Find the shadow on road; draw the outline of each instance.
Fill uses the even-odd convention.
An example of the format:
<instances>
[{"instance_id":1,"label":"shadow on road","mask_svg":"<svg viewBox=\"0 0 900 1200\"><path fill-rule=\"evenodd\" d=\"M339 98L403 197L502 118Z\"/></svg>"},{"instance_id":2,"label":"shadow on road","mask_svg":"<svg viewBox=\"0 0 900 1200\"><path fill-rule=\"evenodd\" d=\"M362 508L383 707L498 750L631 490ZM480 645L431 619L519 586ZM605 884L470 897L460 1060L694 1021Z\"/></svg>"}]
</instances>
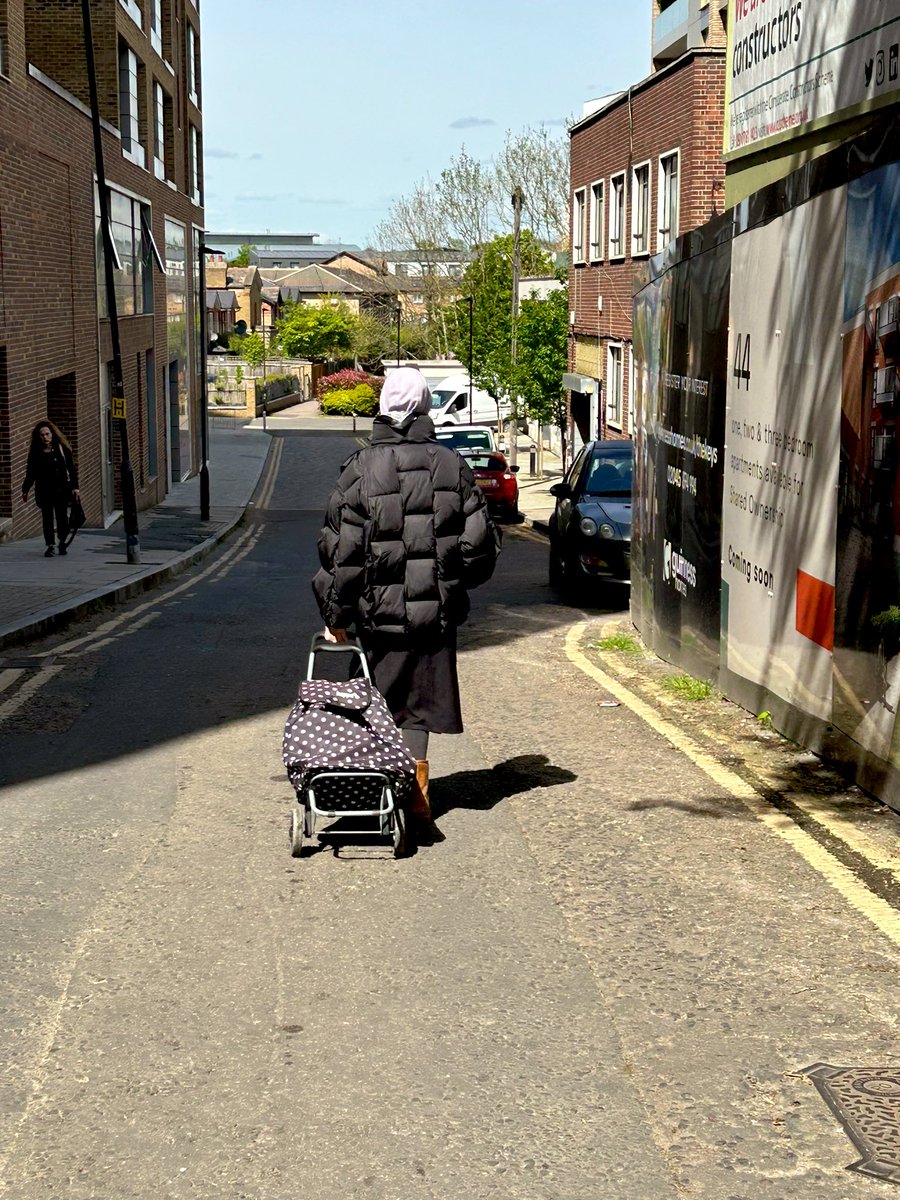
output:
<instances>
[{"instance_id":1,"label":"shadow on road","mask_svg":"<svg viewBox=\"0 0 900 1200\"><path fill-rule=\"evenodd\" d=\"M464 809L486 811L508 797L541 788L555 786L576 781L577 777L573 772L553 765L545 755L532 754L515 757L488 769L456 772L452 774L432 779L430 790L433 815L437 818L454 809Z\"/></svg>"}]
</instances>

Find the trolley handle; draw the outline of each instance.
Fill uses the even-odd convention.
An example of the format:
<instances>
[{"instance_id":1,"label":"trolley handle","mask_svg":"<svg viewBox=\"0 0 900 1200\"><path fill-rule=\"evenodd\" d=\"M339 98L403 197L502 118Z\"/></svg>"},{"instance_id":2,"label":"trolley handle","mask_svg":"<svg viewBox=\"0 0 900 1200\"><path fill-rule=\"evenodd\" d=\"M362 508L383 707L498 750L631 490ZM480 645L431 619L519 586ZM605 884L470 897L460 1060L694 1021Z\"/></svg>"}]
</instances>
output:
<instances>
[{"instance_id":1,"label":"trolley handle","mask_svg":"<svg viewBox=\"0 0 900 1200\"><path fill-rule=\"evenodd\" d=\"M306 680L314 680L315 660L317 653L348 653L359 657L361 668L362 676L371 686L371 675L365 653L357 639L353 639L345 643L335 643L327 641L322 633L312 636L308 660Z\"/></svg>"}]
</instances>

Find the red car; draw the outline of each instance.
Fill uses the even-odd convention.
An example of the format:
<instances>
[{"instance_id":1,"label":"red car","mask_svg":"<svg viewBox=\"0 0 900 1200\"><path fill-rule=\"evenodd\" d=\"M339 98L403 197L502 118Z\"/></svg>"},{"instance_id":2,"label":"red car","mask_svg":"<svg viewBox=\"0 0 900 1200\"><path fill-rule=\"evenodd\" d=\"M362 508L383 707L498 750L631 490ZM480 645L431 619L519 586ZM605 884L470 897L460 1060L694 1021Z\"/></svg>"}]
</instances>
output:
<instances>
[{"instance_id":1,"label":"red car","mask_svg":"<svg viewBox=\"0 0 900 1200\"><path fill-rule=\"evenodd\" d=\"M509 521L518 521L518 487L516 475L519 469L518 465L510 466L504 456L498 452L475 452L468 450L461 453L472 470L478 484L482 489L492 515L502 516Z\"/></svg>"}]
</instances>

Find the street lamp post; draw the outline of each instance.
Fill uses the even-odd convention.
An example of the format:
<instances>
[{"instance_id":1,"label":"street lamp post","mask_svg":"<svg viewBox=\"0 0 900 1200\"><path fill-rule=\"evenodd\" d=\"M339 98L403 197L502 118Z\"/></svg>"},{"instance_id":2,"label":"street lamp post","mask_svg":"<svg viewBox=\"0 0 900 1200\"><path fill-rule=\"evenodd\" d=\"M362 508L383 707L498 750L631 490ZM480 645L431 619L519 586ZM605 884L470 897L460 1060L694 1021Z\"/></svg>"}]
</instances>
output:
<instances>
[{"instance_id":1,"label":"street lamp post","mask_svg":"<svg viewBox=\"0 0 900 1200\"><path fill-rule=\"evenodd\" d=\"M201 410L200 431L201 453L200 480L200 511L201 521L210 521L210 493L208 459L209 455L209 432L208 377L208 319L206 301L206 274L205 263L206 255L212 253L223 253L205 245L201 240L197 250L199 261L199 291L201 383Z\"/></svg>"},{"instance_id":2,"label":"street lamp post","mask_svg":"<svg viewBox=\"0 0 900 1200\"><path fill-rule=\"evenodd\" d=\"M470 296L465 298L468 305L468 393L469 423L473 424L473 317L474 297Z\"/></svg>"},{"instance_id":3,"label":"street lamp post","mask_svg":"<svg viewBox=\"0 0 900 1200\"><path fill-rule=\"evenodd\" d=\"M91 17L90 0L82 0L82 16L91 112L103 251L105 285L112 352L112 416L119 429L121 454L120 483L127 560L129 564L140 564L140 544L133 467L130 458L126 413L126 403L119 331L114 269L118 259L112 236L109 199L105 174Z\"/></svg>"},{"instance_id":4,"label":"street lamp post","mask_svg":"<svg viewBox=\"0 0 900 1200\"><path fill-rule=\"evenodd\" d=\"M397 367L399 368L400 364L401 346L401 320L402 308L399 302L396 308L396 351Z\"/></svg>"}]
</instances>

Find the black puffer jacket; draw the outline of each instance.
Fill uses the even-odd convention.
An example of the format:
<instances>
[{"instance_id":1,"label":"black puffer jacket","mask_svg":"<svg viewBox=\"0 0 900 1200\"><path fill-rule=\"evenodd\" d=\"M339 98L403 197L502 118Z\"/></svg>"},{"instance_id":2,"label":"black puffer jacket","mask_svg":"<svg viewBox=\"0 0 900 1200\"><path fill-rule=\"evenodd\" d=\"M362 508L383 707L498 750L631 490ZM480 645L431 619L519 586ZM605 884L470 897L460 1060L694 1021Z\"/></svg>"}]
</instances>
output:
<instances>
[{"instance_id":1,"label":"black puffer jacket","mask_svg":"<svg viewBox=\"0 0 900 1200\"><path fill-rule=\"evenodd\" d=\"M470 469L455 451L436 442L431 418L419 414L398 426L386 418L375 417L371 443L346 461L331 499L318 545L321 567L312 585L324 621L329 628L345 629L354 624L364 636L402 637L425 646L464 621L470 611L467 590L491 578L501 542Z\"/></svg>"}]
</instances>

